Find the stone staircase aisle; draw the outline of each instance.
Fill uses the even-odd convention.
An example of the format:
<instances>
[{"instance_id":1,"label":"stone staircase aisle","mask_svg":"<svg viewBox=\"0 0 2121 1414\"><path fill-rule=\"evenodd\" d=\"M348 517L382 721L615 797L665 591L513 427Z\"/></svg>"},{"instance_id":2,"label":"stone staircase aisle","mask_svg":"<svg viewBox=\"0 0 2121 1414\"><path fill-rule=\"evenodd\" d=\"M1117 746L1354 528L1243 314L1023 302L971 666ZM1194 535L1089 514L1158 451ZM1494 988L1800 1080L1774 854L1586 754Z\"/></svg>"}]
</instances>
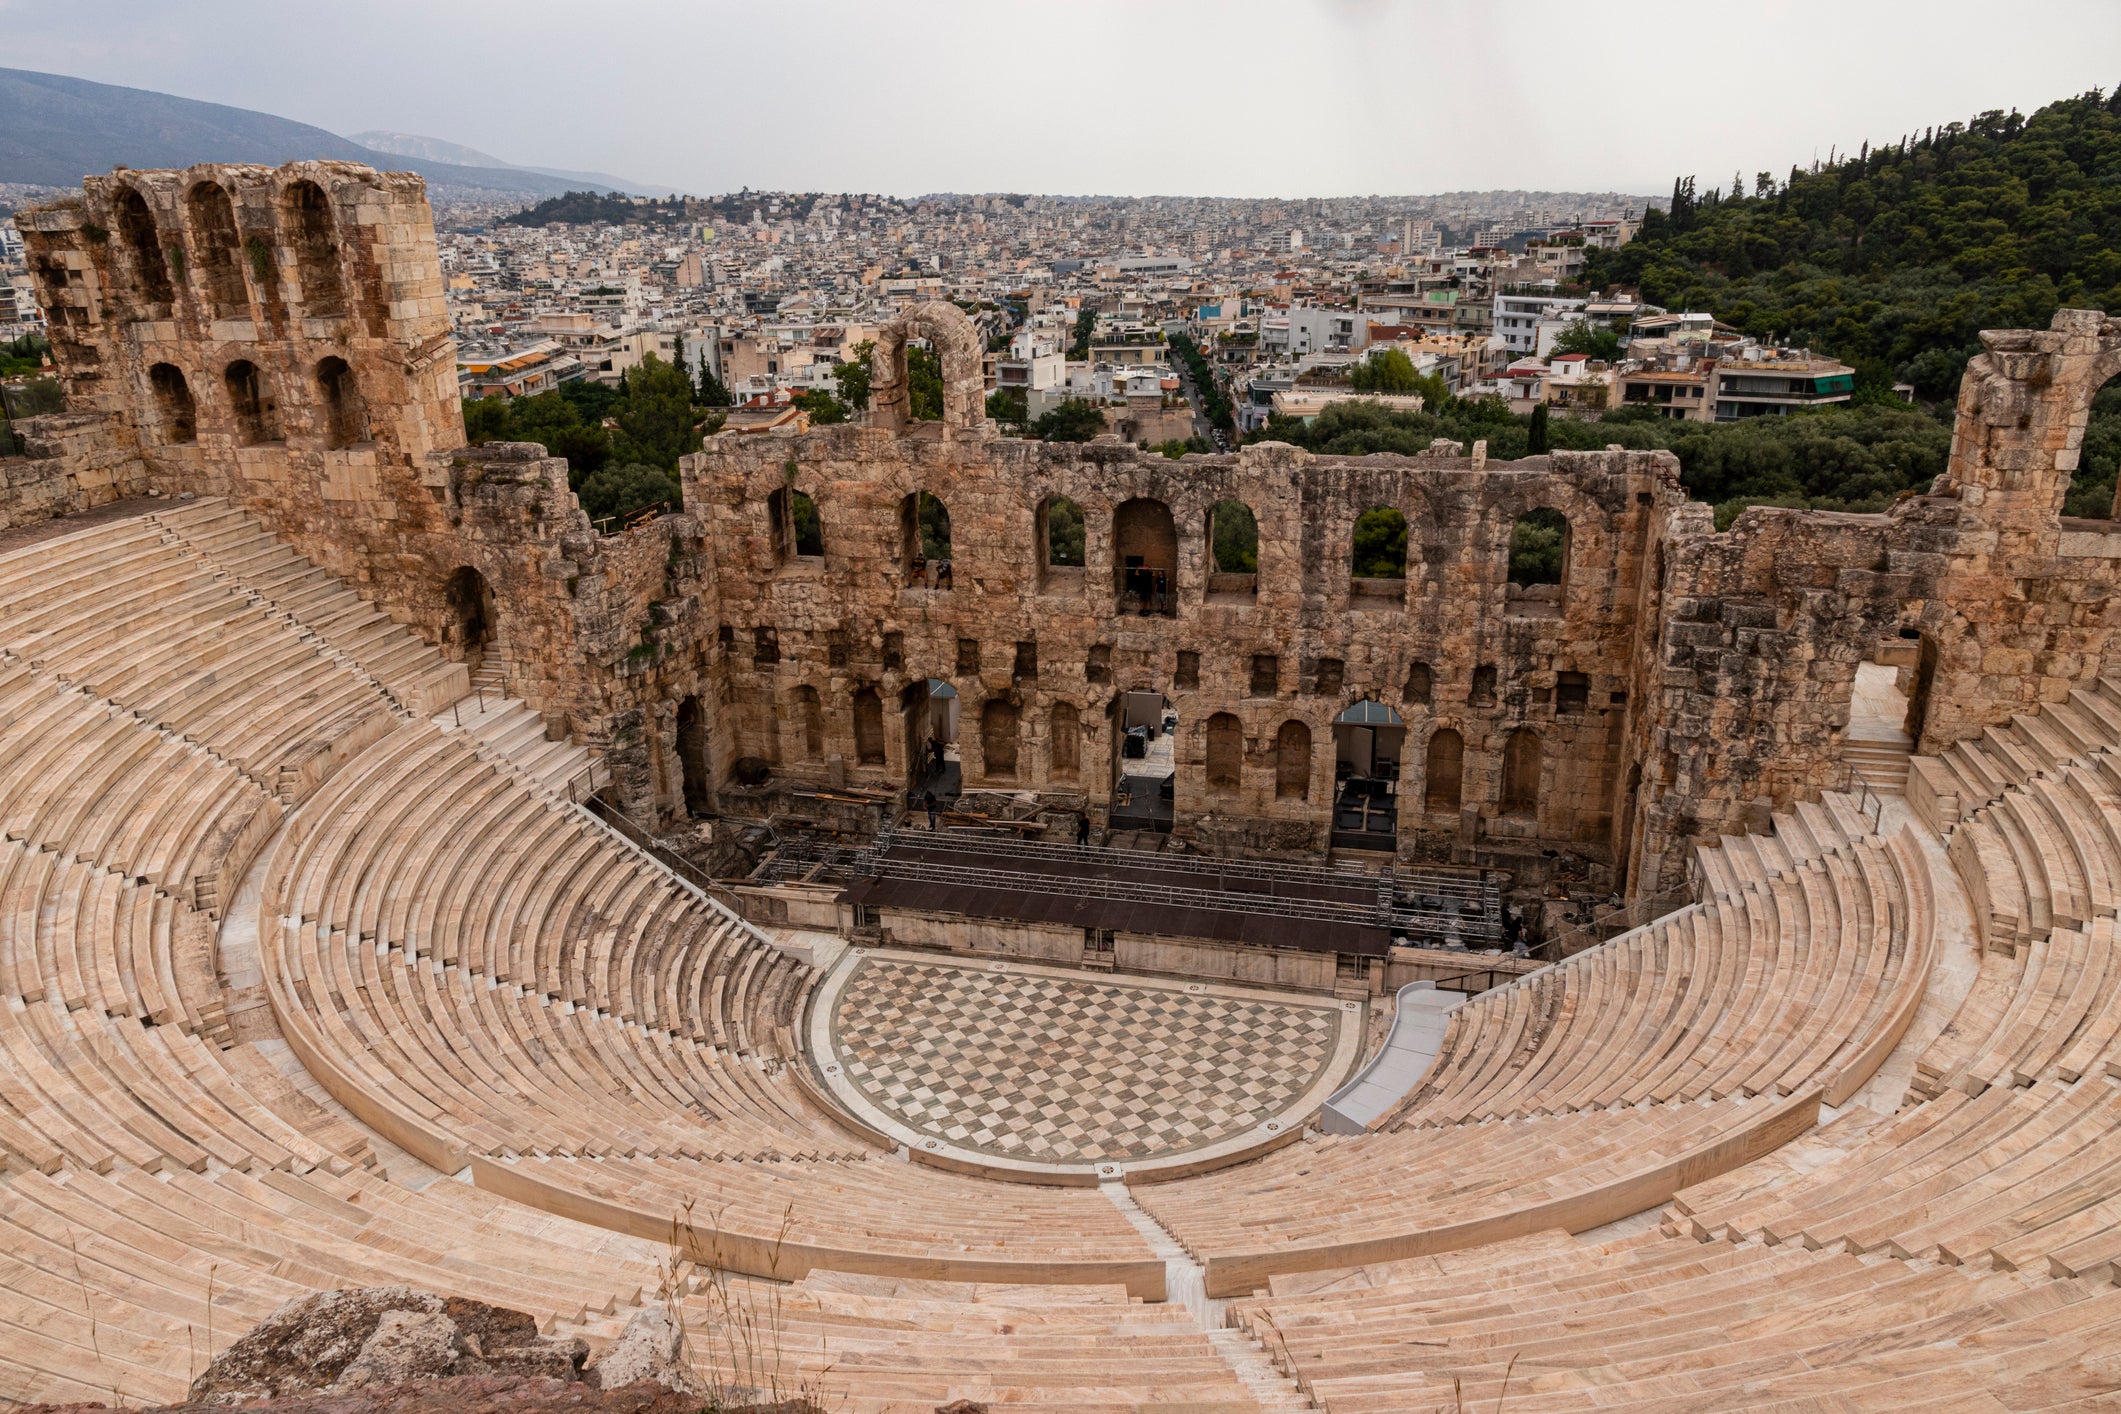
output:
<instances>
[{"instance_id":1,"label":"stone staircase aisle","mask_svg":"<svg viewBox=\"0 0 2121 1414\"><path fill-rule=\"evenodd\" d=\"M579 800L604 783L600 758L589 749L566 740L549 740L545 718L525 703L490 688L483 693L475 691L434 715L436 723L448 730L460 730L470 736L480 753L505 763L545 791L562 798Z\"/></svg>"}]
</instances>

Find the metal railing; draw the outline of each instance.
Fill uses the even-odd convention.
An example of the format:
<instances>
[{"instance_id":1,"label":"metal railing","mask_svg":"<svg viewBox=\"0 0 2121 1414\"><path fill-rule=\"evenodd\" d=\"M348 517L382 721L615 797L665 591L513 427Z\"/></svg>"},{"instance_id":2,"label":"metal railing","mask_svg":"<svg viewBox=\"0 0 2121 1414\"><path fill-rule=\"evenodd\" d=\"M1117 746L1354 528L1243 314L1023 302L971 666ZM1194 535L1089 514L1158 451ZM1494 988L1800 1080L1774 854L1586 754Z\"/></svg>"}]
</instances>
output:
<instances>
[{"instance_id":1,"label":"metal railing","mask_svg":"<svg viewBox=\"0 0 2121 1414\"><path fill-rule=\"evenodd\" d=\"M670 503L666 500L640 507L622 516L597 517L592 519L592 524L599 534L608 537L629 532L653 521L670 512Z\"/></svg>"},{"instance_id":2,"label":"metal railing","mask_svg":"<svg viewBox=\"0 0 2121 1414\"><path fill-rule=\"evenodd\" d=\"M1432 979L1416 979L1430 981L1437 990L1455 991L1465 995L1473 995L1515 982L1530 974L1491 968L1485 968L1455 973ZM1479 986L1456 985L1469 982L1473 979L1484 979Z\"/></svg>"},{"instance_id":3,"label":"metal railing","mask_svg":"<svg viewBox=\"0 0 2121 1414\"><path fill-rule=\"evenodd\" d=\"M1625 933L1647 925L1695 904L1698 887L1693 884L1685 884L1662 893L1634 900L1601 916L1559 928L1532 952L1534 956L1554 960L1567 957Z\"/></svg>"},{"instance_id":4,"label":"metal railing","mask_svg":"<svg viewBox=\"0 0 2121 1414\"><path fill-rule=\"evenodd\" d=\"M1049 894L1181 907L1223 913L1237 912L1374 926L1377 920L1374 903L1357 904L1265 894L1236 894L1209 888L1194 888L1072 875L1060 876L976 865L957 865L896 858L882 865L878 871L893 879L1034 894Z\"/></svg>"},{"instance_id":5,"label":"metal railing","mask_svg":"<svg viewBox=\"0 0 2121 1414\"><path fill-rule=\"evenodd\" d=\"M599 793L591 793L575 801L600 822L624 838L638 850L646 854L666 869L725 907L730 907L734 896L707 873L639 827Z\"/></svg>"}]
</instances>

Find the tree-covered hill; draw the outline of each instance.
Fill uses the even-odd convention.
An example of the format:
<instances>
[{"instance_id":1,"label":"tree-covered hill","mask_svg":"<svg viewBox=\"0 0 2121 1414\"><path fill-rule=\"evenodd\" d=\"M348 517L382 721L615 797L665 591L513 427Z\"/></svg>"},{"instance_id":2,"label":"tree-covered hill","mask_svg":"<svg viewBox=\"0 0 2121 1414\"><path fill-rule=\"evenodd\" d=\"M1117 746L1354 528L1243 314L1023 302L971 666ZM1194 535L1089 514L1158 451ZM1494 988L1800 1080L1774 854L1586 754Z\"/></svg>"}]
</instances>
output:
<instances>
[{"instance_id":1,"label":"tree-covered hill","mask_svg":"<svg viewBox=\"0 0 2121 1414\"><path fill-rule=\"evenodd\" d=\"M2096 91L2042 107L2029 118L1995 111L1885 143L1780 179L1765 171L1698 194L1693 177L1676 183L1670 214L1651 210L1638 239L1614 252L1593 252L1587 276L1592 285L1633 284L1648 301L1675 309L1708 310L1745 332L1811 346L1848 362L1874 387L1905 379L1925 398L1949 399L1983 328L2044 327L2061 304L2121 312L2121 89L2109 98Z\"/></svg>"}]
</instances>

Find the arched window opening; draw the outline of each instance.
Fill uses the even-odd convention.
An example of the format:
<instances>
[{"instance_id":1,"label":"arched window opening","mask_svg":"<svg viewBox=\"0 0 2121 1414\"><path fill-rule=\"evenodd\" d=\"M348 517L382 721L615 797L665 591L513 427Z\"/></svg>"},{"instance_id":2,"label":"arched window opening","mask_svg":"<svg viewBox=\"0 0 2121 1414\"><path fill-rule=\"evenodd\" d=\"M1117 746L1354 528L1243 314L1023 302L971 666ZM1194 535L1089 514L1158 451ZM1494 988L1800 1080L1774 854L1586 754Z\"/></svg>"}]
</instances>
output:
<instances>
[{"instance_id":1,"label":"arched window opening","mask_svg":"<svg viewBox=\"0 0 2121 1414\"><path fill-rule=\"evenodd\" d=\"M249 308L242 267L241 243L229 195L218 183L200 182L191 188L186 198L191 234L191 243L213 319L238 319L248 317Z\"/></svg>"},{"instance_id":2,"label":"arched window opening","mask_svg":"<svg viewBox=\"0 0 2121 1414\"><path fill-rule=\"evenodd\" d=\"M1052 704L1049 719L1049 744L1050 774L1057 780L1074 780L1080 773L1081 739L1080 713L1073 704L1063 701Z\"/></svg>"},{"instance_id":3,"label":"arched window opening","mask_svg":"<svg viewBox=\"0 0 2121 1414\"><path fill-rule=\"evenodd\" d=\"M962 768L958 749L961 703L955 688L942 680L930 678L910 683L901 694L908 786L917 799L931 792L940 803L956 800L962 787Z\"/></svg>"},{"instance_id":4,"label":"arched window opening","mask_svg":"<svg viewBox=\"0 0 2121 1414\"><path fill-rule=\"evenodd\" d=\"M1431 812L1459 810L1461 804L1463 751L1462 737L1455 729L1442 728L1432 733L1427 746L1425 765L1425 806Z\"/></svg>"},{"instance_id":5,"label":"arched window opening","mask_svg":"<svg viewBox=\"0 0 2121 1414\"><path fill-rule=\"evenodd\" d=\"M2121 380L2121 377L2110 381L2094 395L2076 469L2072 476L2061 513L2067 516L2097 519L2115 519L2121 506L2121 496L2117 496L2117 481L2121 481Z\"/></svg>"},{"instance_id":6,"label":"arched window opening","mask_svg":"<svg viewBox=\"0 0 2121 1414\"><path fill-rule=\"evenodd\" d=\"M863 687L855 693L853 701L854 732L858 764L865 766L883 766L886 760L883 715L880 695L875 687Z\"/></svg>"},{"instance_id":7,"label":"arched window opening","mask_svg":"<svg viewBox=\"0 0 2121 1414\"><path fill-rule=\"evenodd\" d=\"M1174 520L1166 503L1153 499L1137 498L1123 502L1115 511L1113 535L1118 596L1121 610L1147 615L1175 616L1177 539Z\"/></svg>"},{"instance_id":8,"label":"arched window opening","mask_svg":"<svg viewBox=\"0 0 2121 1414\"><path fill-rule=\"evenodd\" d=\"M132 270L133 281L148 318L163 319L170 317L174 294L168 259L162 247L153 215L141 193L129 186L121 186L116 197L116 212L119 229Z\"/></svg>"},{"instance_id":9,"label":"arched window opening","mask_svg":"<svg viewBox=\"0 0 2121 1414\"><path fill-rule=\"evenodd\" d=\"M1564 600L1570 547L1569 521L1560 511L1544 506L1517 518L1513 525L1508 554L1508 611L1521 616L1559 615Z\"/></svg>"},{"instance_id":10,"label":"arched window opening","mask_svg":"<svg viewBox=\"0 0 2121 1414\"><path fill-rule=\"evenodd\" d=\"M1492 665L1479 665L1474 671L1470 691L1470 704L1477 707L1491 707L1495 705L1497 689L1497 669Z\"/></svg>"},{"instance_id":11,"label":"arched window opening","mask_svg":"<svg viewBox=\"0 0 2121 1414\"><path fill-rule=\"evenodd\" d=\"M165 444L188 444L196 441L196 410L194 400L183 372L170 363L156 363L149 369L149 381L155 407L160 438Z\"/></svg>"},{"instance_id":12,"label":"arched window opening","mask_svg":"<svg viewBox=\"0 0 2121 1414\"><path fill-rule=\"evenodd\" d=\"M908 587L951 588L953 580L951 526L948 510L940 499L924 490L904 497L900 508L901 556Z\"/></svg>"},{"instance_id":13,"label":"arched window opening","mask_svg":"<svg viewBox=\"0 0 2121 1414\"><path fill-rule=\"evenodd\" d=\"M475 671L482 665L486 649L495 639L498 625L494 599L489 585L478 570L463 565L452 573L445 585L445 598L449 616L444 632L445 645L454 648L460 657Z\"/></svg>"},{"instance_id":14,"label":"arched window opening","mask_svg":"<svg viewBox=\"0 0 2121 1414\"><path fill-rule=\"evenodd\" d=\"M984 760L984 775L990 779L1014 779L1017 771L1020 729L1020 711L1016 704L1004 698L988 700L983 706L981 717L981 743Z\"/></svg>"},{"instance_id":15,"label":"arched window opening","mask_svg":"<svg viewBox=\"0 0 2121 1414\"><path fill-rule=\"evenodd\" d=\"M821 560L824 553L821 523L815 503L810 496L791 487L781 487L769 496L768 508L772 524L774 557L777 564L785 565L797 559Z\"/></svg>"},{"instance_id":16,"label":"arched window opening","mask_svg":"<svg viewBox=\"0 0 2121 1414\"><path fill-rule=\"evenodd\" d=\"M1404 514L1394 507L1374 507L1360 514L1355 522L1351 547L1351 606L1357 608L1394 608L1404 604L1407 561L1408 527Z\"/></svg>"},{"instance_id":17,"label":"arched window opening","mask_svg":"<svg viewBox=\"0 0 2121 1414\"><path fill-rule=\"evenodd\" d=\"M248 446L280 441L281 437L276 403L269 385L256 365L247 360L237 360L225 369L224 379L234 423L237 445Z\"/></svg>"},{"instance_id":18,"label":"arched window opening","mask_svg":"<svg viewBox=\"0 0 2121 1414\"><path fill-rule=\"evenodd\" d=\"M1038 513L1038 538L1045 570L1080 570L1085 566L1086 530L1083 512L1078 504L1064 496L1051 496L1043 502Z\"/></svg>"},{"instance_id":19,"label":"arched window opening","mask_svg":"<svg viewBox=\"0 0 2121 1414\"><path fill-rule=\"evenodd\" d=\"M283 199L288 237L294 249L301 286L303 315L315 318L342 317L346 311L335 218L325 192L313 182L298 181L290 185Z\"/></svg>"},{"instance_id":20,"label":"arched window opening","mask_svg":"<svg viewBox=\"0 0 2121 1414\"><path fill-rule=\"evenodd\" d=\"M1206 785L1211 794L1234 795L1241 789L1243 742L1242 725L1237 717L1228 713L1216 713L1209 717L1205 725L1206 743Z\"/></svg>"},{"instance_id":21,"label":"arched window opening","mask_svg":"<svg viewBox=\"0 0 2121 1414\"><path fill-rule=\"evenodd\" d=\"M816 762L823 759L823 727L821 701L816 689L807 685L802 685L795 688L792 694L792 721L801 762Z\"/></svg>"},{"instance_id":22,"label":"arched window opening","mask_svg":"<svg viewBox=\"0 0 2121 1414\"><path fill-rule=\"evenodd\" d=\"M1250 596L1256 592L1259 539L1256 518L1248 506L1238 500L1223 500L1214 506L1208 514L1208 536L1210 567L1208 594L1212 597L1222 595Z\"/></svg>"},{"instance_id":23,"label":"arched window opening","mask_svg":"<svg viewBox=\"0 0 2121 1414\"><path fill-rule=\"evenodd\" d=\"M1512 732L1505 741L1501 809L1505 815L1537 815L1542 759L1542 746L1538 733L1526 727Z\"/></svg>"},{"instance_id":24,"label":"arched window opening","mask_svg":"<svg viewBox=\"0 0 2121 1414\"><path fill-rule=\"evenodd\" d=\"M326 447L334 449L350 447L369 440L369 425L364 403L352 369L343 359L331 355L317 365L316 375L322 406Z\"/></svg>"},{"instance_id":25,"label":"arched window opening","mask_svg":"<svg viewBox=\"0 0 2121 1414\"><path fill-rule=\"evenodd\" d=\"M681 773L684 806L689 815L704 815L712 810L712 789L707 756L707 737L703 709L698 696L688 696L680 701L676 715L676 744Z\"/></svg>"},{"instance_id":26,"label":"arched window opening","mask_svg":"<svg viewBox=\"0 0 2121 1414\"><path fill-rule=\"evenodd\" d=\"M1398 789L1406 730L1399 713L1381 702L1366 700L1351 704L1334 721L1336 790L1333 830L1333 845L1346 848L1392 848L1396 841Z\"/></svg>"},{"instance_id":27,"label":"arched window opening","mask_svg":"<svg viewBox=\"0 0 2121 1414\"><path fill-rule=\"evenodd\" d=\"M1433 703L1433 670L1429 664L1417 661L1410 666L1402 693L1402 700L1405 705L1426 707Z\"/></svg>"},{"instance_id":28,"label":"arched window opening","mask_svg":"<svg viewBox=\"0 0 2121 1414\"><path fill-rule=\"evenodd\" d=\"M1276 734L1276 799L1308 800L1311 773L1312 736L1309 727L1301 721L1291 719L1283 723Z\"/></svg>"}]
</instances>

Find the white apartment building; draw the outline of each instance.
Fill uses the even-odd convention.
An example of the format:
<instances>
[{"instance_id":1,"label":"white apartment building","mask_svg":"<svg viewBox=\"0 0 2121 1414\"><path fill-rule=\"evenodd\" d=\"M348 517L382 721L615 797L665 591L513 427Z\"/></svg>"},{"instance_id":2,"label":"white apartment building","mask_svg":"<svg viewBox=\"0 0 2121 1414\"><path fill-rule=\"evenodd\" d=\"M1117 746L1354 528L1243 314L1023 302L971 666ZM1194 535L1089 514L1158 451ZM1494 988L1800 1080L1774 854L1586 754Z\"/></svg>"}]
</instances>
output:
<instances>
[{"instance_id":1,"label":"white apartment building","mask_svg":"<svg viewBox=\"0 0 2121 1414\"><path fill-rule=\"evenodd\" d=\"M1263 356L1271 357L1286 354L1297 356L1328 351L1354 352L1366 347L1369 321L1362 311L1316 308L1298 305L1285 308L1270 308L1261 315L1259 347Z\"/></svg>"},{"instance_id":2,"label":"white apartment building","mask_svg":"<svg viewBox=\"0 0 2121 1414\"><path fill-rule=\"evenodd\" d=\"M1493 299L1493 335L1502 341L1502 349L1510 358L1543 357L1550 350L1553 339L1566 324L1569 318L1582 310L1586 302L1582 299L1549 295L1498 295Z\"/></svg>"}]
</instances>

